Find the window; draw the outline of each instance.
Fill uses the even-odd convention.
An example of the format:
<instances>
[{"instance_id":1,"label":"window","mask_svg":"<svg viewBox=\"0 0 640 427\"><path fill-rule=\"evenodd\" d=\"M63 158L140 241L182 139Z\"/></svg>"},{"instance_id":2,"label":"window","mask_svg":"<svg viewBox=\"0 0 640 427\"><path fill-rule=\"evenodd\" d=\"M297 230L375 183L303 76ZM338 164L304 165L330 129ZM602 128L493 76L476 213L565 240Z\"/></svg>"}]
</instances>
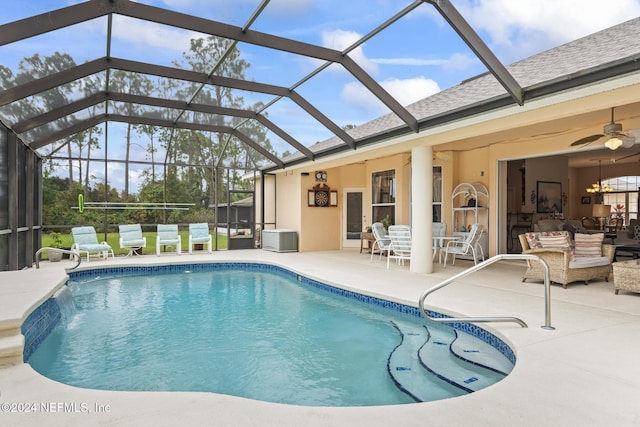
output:
<instances>
[{"instance_id":1,"label":"window","mask_svg":"<svg viewBox=\"0 0 640 427\"><path fill-rule=\"evenodd\" d=\"M387 215L389 219L389 224L395 224L396 181L395 174L395 170L386 170L388 171L374 172L372 175L372 222L381 222Z\"/></svg>"},{"instance_id":2,"label":"window","mask_svg":"<svg viewBox=\"0 0 640 427\"><path fill-rule=\"evenodd\" d=\"M604 204L612 205L612 213L617 213L623 216L625 225L629 223L629 220L638 218L638 196L640 192L640 176L624 176L603 180L603 184L609 185L614 191L610 193L604 193Z\"/></svg>"},{"instance_id":3,"label":"window","mask_svg":"<svg viewBox=\"0 0 640 427\"><path fill-rule=\"evenodd\" d=\"M433 222L442 222L442 166L434 166L433 169Z\"/></svg>"}]
</instances>

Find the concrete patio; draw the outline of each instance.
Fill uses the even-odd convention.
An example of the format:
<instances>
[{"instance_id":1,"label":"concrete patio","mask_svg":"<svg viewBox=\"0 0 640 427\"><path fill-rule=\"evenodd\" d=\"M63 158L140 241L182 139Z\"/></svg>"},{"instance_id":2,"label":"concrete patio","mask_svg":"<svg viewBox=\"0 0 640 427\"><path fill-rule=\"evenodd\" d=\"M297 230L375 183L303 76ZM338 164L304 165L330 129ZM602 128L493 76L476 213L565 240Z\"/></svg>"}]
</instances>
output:
<instances>
[{"instance_id":1,"label":"concrete patio","mask_svg":"<svg viewBox=\"0 0 640 427\"><path fill-rule=\"evenodd\" d=\"M544 330L544 288L542 283L522 283L520 279L524 266L516 262L502 261L456 282L432 295L427 302L437 311L472 316L517 316L530 326L525 329L511 322L483 325L511 345L517 356L516 366L506 379L484 390L462 397L427 403L378 407L334 408L289 406L208 393L118 392L81 389L54 382L38 374L27 363L0 368L0 424L13 426L56 425L128 425L322 426L387 425L420 426L603 426L640 426L640 407L637 403L640 387L640 370L637 363L640 345L640 295L623 291L615 296L612 282L572 283L566 290L552 284L551 322L555 330ZM413 305L424 290L471 265L469 261L456 261L456 267L436 265L433 275L411 274L406 266L392 265L388 271L385 262L354 251L275 253L257 250L240 250L208 254L147 256L83 263L81 267L204 261L251 260L276 264L341 287ZM64 268L74 265L69 260L58 263L41 262L41 269L0 273L0 330L9 330L52 293L65 279ZM34 404L51 403L56 412L11 413L11 403Z\"/></svg>"}]
</instances>

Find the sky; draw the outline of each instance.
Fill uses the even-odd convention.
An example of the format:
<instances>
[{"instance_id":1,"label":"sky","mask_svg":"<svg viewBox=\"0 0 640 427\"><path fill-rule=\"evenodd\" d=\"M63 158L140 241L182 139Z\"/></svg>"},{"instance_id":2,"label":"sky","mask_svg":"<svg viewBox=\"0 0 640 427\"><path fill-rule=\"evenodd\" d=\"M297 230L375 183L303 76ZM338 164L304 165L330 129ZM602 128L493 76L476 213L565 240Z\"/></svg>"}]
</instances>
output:
<instances>
[{"instance_id":1,"label":"sky","mask_svg":"<svg viewBox=\"0 0 640 427\"><path fill-rule=\"evenodd\" d=\"M384 88L404 105L411 103L453 86L468 78L486 72L485 68L430 4L423 4L348 54ZM640 0L452 0L453 4L500 60L508 64L636 17L640 16ZM344 49L410 4L410 0L272 0L265 10L251 26L253 30L340 50ZM346 70L338 66L331 66L295 89L339 126L359 125L387 113L386 108ZM123 17L115 17L111 56L163 65L182 62L182 53L188 50L190 39L205 35ZM0 48L0 63L15 70L21 58L37 53L49 55L56 51L69 53L78 63L106 56L106 19L99 19ZM290 88L323 63L318 60L241 43L237 46L250 66L245 75L248 79ZM259 0L142 0L139 2L238 26L244 26L258 4ZM281 100L267 110L271 120L307 147L333 135L291 101ZM0 0L2 24L80 2L71 0ZM268 102L274 97L243 92L246 103ZM291 149L275 135L269 134L270 140L278 152ZM118 127L114 125L109 136L122 134ZM116 170L110 173L113 179L119 175Z\"/></svg>"}]
</instances>

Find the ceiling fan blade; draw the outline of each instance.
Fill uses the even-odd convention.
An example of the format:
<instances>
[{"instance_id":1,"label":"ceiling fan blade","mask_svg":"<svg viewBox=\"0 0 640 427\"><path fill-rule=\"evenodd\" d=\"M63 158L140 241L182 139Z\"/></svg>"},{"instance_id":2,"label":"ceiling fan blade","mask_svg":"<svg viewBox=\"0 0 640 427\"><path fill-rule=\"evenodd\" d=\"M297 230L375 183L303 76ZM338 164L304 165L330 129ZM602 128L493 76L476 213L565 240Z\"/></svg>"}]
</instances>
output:
<instances>
[{"instance_id":1,"label":"ceiling fan blade","mask_svg":"<svg viewBox=\"0 0 640 427\"><path fill-rule=\"evenodd\" d=\"M628 135L621 135L622 144L621 147L626 148L630 148L637 142L635 137Z\"/></svg>"},{"instance_id":2,"label":"ceiling fan blade","mask_svg":"<svg viewBox=\"0 0 640 427\"><path fill-rule=\"evenodd\" d=\"M587 144L595 141L599 139L605 135L601 134L596 134L594 135L588 136L580 139L572 143L571 146L577 146Z\"/></svg>"},{"instance_id":3,"label":"ceiling fan blade","mask_svg":"<svg viewBox=\"0 0 640 427\"><path fill-rule=\"evenodd\" d=\"M628 135L635 138L636 140L640 140L640 129L636 129L638 128L634 129L630 129L625 132Z\"/></svg>"}]
</instances>

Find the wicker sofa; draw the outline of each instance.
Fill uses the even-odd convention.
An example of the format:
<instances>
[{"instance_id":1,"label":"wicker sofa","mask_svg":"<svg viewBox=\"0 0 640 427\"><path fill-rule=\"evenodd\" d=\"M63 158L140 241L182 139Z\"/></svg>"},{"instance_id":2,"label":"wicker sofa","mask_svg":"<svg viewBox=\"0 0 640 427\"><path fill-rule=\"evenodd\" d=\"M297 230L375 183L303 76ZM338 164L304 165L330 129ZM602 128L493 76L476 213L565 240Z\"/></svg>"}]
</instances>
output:
<instances>
[{"instance_id":1,"label":"wicker sofa","mask_svg":"<svg viewBox=\"0 0 640 427\"><path fill-rule=\"evenodd\" d=\"M540 256L549 266L550 282L559 283L566 289L568 284L577 281L583 281L585 285L592 279L603 279L607 282L611 271L611 265L615 251L615 245L602 244L601 256L585 257L574 257L572 249L552 248L552 247L532 249L525 234L520 234L519 239L523 249L523 254L532 254ZM527 279L543 280L543 265L536 261L527 260L527 269L523 277L523 283ZM562 231L555 233L565 233L569 236L568 232Z\"/></svg>"}]
</instances>

